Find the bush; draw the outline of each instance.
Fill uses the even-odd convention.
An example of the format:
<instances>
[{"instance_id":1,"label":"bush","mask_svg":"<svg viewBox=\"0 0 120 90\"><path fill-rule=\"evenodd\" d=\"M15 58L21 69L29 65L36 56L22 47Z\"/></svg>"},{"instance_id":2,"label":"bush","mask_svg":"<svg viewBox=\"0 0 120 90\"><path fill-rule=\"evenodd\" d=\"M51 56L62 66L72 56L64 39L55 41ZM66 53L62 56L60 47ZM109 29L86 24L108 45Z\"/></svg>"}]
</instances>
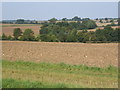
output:
<instances>
[{"instance_id":1,"label":"bush","mask_svg":"<svg viewBox=\"0 0 120 90\"><path fill-rule=\"evenodd\" d=\"M7 40L7 37L3 32L2 36L2 40Z\"/></svg>"},{"instance_id":2,"label":"bush","mask_svg":"<svg viewBox=\"0 0 120 90\"><path fill-rule=\"evenodd\" d=\"M22 30L19 28L15 28L13 34L15 40L19 40L18 39L22 34Z\"/></svg>"},{"instance_id":3,"label":"bush","mask_svg":"<svg viewBox=\"0 0 120 90\"><path fill-rule=\"evenodd\" d=\"M34 33L31 29L25 29L25 32L24 30L22 37L21 35L20 40L25 41L34 41L35 40Z\"/></svg>"}]
</instances>

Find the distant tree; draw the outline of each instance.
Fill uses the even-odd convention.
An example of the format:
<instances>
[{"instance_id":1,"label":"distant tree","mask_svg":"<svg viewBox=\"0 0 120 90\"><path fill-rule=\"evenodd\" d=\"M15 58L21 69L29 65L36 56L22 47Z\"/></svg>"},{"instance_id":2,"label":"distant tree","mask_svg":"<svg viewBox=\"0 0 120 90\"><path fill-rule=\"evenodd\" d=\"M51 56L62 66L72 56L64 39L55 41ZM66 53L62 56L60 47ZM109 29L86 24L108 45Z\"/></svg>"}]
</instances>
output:
<instances>
[{"instance_id":1,"label":"distant tree","mask_svg":"<svg viewBox=\"0 0 120 90\"><path fill-rule=\"evenodd\" d=\"M66 41L69 42L77 42L78 40L77 41L77 37L76 33L77 35L77 31L78 30L74 29L72 31L68 33Z\"/></svg>"},{"instance_id":2,"label":"distant tree","mask_svg":"<svg viewBox=\"0 0 120 90\"><path fill-rule=\"evenodd\" d=\"M58 42L58 41L57 37L53 34L42 34L41 36L40 34L40 39L41 41L52 42Z\"/></svg>"},{"instance_id":3,"label":"distant tree","mask_svg":"<svg viewBox=\"0 0 120 90\"><path fill-rule=\"evenodd\" d=\"M24 24L24 22L25 24L24 19L17 19L16 24Z\"/></svg>"},{"instance_id":4,"label":"distant tree","mask_svg":"<svg viewBox=\"0 0 120 90\"><path fill-rule=\"evenodd\" d=\"M112 23L113 22L114 24L114 20L113 19L109 21Z\"/></svg>"},{"instance_id":5,"label":"distant tree","mask_svg":"<svg viewBox=\"0 0 120 90\"><path fill-rule=\"evenodd\" d=\"M9 35L7 38L9 40L13 40L12 36Z\"/></svg>"},{"instance_id":6,"label":"distant tree","mask_svg":"<svg viewBox=\"0 0 120 90\"><path fill-rule=\"evenodd\" d=\"M109 18L105 18L106 22L108 19Z\"/></svg>"},{"instance_id":7,"label":"distant tree","mask_svg":"<svg viewBox=\"0 0 120 90\"><path fill-rule=\"evenodd\" d=\"M112 27L107 25L107 26L104 27L104 29L109 30L113 30L113 28Z\"/></svg>"},{"instance_id":8,"label":"distant tree","mask_svg":"<svg viewBox=\"0 0 120 90\"><path fill-rule=\"evenodd\" d=\"M50 21L50 23L56 23L57 19L55 18L53 18L47 21Z\"/></svg>"},{"instance_id":9,"label":"distant tree","mask_svg":"<svg viewBox=\"0 0 120 90\"><path fill-rule=\"evenodd\" d=\"M82 18L82 21L90 20L90 18Z\"/></svg>"},{"instance_id":10,"label":"distant tree","mask_svg":"<svg viewBox=\"0 0 120 90\"><path fill-rule=\"evenodd\" d=\"M111 22L111 26L115 26L117 25L113 22Z\"/></svg>"},{"instance_id":11,"label":"distant tree","mask_svg":"<svg viewBox=\"0 0 120 90\"><path fill-rule=\"evenodd\" d=\"M62 21L67 21L67 18L63 18Z\"/></svg>"},{"instance_id":12,"label":"distant tree","mask_svg":"<svg viewBox=\"0 0 120 90\"><path fill-rule=\"evenodd\" d=\"M92 29L97 27L96 23L94 21L90 20L87 20L85 21L82 22L82 25L83 23L87 30L88 29Z\"/></svg>"},{"instance_id":13,"label":"distant tree","mask_svg":"<svg viewBox=\"0 0 120 90\"><path fill-rule=\"evenodd\" d=\"M100 18L100 23L104 23L103 22Z\"/></svg>"},{"instance_id":14,"label":"distant tree","mask_svg":"<svg viewBox=\"0 0 120 90\"><path fill-rule=\"evenodd\" d=\"M15 40L18 40L18 36L19 38L22 34L22 30L19 28L15 28L13 34Z\"/></svg>"},{"instance_id":15,"label":"distant tree","mask_svg":"<svg viewBox=\"0 0 120 90\"><path fill-rule=\"evenodd\" d=\"M84 42L89 41L89 37L87 36L87 32L83 30L82 32L78 32L77 34L77 38L79 42L81 42L86 43Z\"/></svg>"},{"instance_id":16,"label":"distant tree","mask_svg":"<svg viewBox=\"0 0 120 90\"><path fill-rule=\"evenodd\" d=\"M34 33L31 29L25 29L25 31L24 31L22 36L21 36L20 40L27 41L34 41L35 40Z\"/></svg>"},{"instance_id":17,"label":"distant tree","mask_svg":"<svg viewBox=\"0 0 120 90\"><path fill-rule=\"evenodd\" d=\"M106 36L105 38L104 31L103 30L97 29L95 33L96 37L96 41L107 41Z\"/></svg>"},{"instance_id":18,"label":"distant tree","mask_svg":"<svg viewBox=\"0 0 120 90\"><path fill-rule=\"evenodd\" d=\"M80 19L78 16L74 16L76 17L72 18L73 21L81 21L81 17Z\"/></svg>"},{"instance_id":19,"label":"distant tree","mask_svg":"<svg viewBox=\"0 0 120 90\"><path fill-rule=\"evenodd\" d=\"M99 20L97 17L95 20Z\"/></svg>"},{"instance_id":20,"label":"distant tree","mask_svg":"<svg viewBox=\"0 0 120 90\"><path fill-rule=\"evenodd\" d=\"M2 40L7 40L7 37L3 32L2 36Z\"/></svg>"}]
</instances>

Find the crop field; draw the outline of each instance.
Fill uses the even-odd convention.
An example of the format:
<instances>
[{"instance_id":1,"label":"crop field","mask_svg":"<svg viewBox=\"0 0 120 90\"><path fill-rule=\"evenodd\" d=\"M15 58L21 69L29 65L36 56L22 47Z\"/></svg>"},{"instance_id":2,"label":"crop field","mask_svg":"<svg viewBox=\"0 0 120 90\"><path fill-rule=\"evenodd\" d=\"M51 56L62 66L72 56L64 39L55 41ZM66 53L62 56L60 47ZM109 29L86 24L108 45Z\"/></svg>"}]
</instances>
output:
<instances>
[{"instance_id":1,"label":"crop field","mask_svg":"<svg viewBox=\"0 0 120 90\"><path fill-rule=\"evenodd\" d=\"M42 25L38 24L4 24L0 26L2 26L2 32L0 34L1 36L3 32L4 33L8 36L9 35L13 36L11 35L13 35L13 30L16 28L20 28L23 32L24 30L29 28L33 30L34 34L37 35L39 34L40 26Z\"/></svg>"},{"instance_id":2,"label":"crop field","mask_svg":"<svg viewBox=\"0 0 120 90\"><path fill-rule=\"evenodd\" d=\"M23 88L118 88L118 68L117 70L118 64L118 44L116 43L98 43L100 44L92 43L71 43L51 42L37 42L17 41L1 41L2 45L2 84L3 88L18 88L16 87Z\"/></svg>"}]
</instances>

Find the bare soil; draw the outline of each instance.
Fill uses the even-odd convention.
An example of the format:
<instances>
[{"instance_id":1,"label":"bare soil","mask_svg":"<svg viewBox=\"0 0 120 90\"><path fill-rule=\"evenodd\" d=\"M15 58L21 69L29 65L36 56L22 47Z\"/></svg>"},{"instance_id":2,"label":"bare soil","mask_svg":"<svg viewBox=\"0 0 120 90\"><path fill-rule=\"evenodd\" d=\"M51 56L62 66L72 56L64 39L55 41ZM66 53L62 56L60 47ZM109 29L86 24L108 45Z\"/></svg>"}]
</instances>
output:
<instances>
[{"instance_id":1,"label":"bare soil","mask_svg":"<svg viewBox=\"0 0 120 90\"><path fill-rule=\"evenodd\" d=\"M15 28L20 28L23 32L24 30L30 28L28 29L32 29L32 31L33 31L35 35L39 35L40 26L38 25L34 25L36 26L16 26L12 27L14 26L2 27L2 32L0 32L0 34L1 36L3 32L4 33L8 36L9 35L11 35L12 37L13 33L13 32Z\"/></svg>"},{"instance_id":2,"label":"bare soil","mask_svg":"<svg viewBox=\"0 0 120 90\"><path fill-rule=\"evenodd\" d=\"M84 64L90 66L105 67L110 65L114 66L118 66L118 44L116 43L101 43L97 44L93 43L70 43L52 42L36 42L18 41L1 41L2 45L2 59L11 60L24 60L28 61L43 62L47 62L58 63L63 62L67 64L77 65L82 64Z\"/></svg>"}]
</instances>

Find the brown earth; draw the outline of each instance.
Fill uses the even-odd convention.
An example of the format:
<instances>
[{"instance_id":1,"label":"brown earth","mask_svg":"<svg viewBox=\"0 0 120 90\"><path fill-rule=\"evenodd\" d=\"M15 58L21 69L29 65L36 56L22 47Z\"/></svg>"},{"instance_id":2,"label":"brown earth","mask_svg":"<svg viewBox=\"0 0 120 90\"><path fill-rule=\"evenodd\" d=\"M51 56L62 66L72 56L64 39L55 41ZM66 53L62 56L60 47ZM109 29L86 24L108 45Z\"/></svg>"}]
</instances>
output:
<instances>
[{"instance_id":1,"label":"brown earth","mask_svg":"<svg viewBox=\"0 0 120 90\"><path fill-rule=\"evenodd\" d=\"M108 65L118 66L118 44L116 43L102 43L98 44L88 43L70 43L52 42L36 42L18 41L1 41L2 45L2 59L11 60L24 60L28 61L43 62L48 62L57 63L64 62L64 63L76 65L83 64L90 66L94 66L101 67L110 66Z\"/></svg>"},{"instance_id":2,"label":"brown earth","mask_svg":"<svg viewBox=\"0 0 120 90\"><path fill-rule=\"evenodd\" d=\"M38 35L39 34L40 26L41 25L36 25L34 26L12 26L2 27L2 32L0 32L0 34L1 36L3 32L4 33L8 36L9 35L13 36L11 35L13 35L13 31L15 28L19 28L23 31L26 29L30 28L30 30L31 28L35 35Z\"/></svg>"}]
</instances>

